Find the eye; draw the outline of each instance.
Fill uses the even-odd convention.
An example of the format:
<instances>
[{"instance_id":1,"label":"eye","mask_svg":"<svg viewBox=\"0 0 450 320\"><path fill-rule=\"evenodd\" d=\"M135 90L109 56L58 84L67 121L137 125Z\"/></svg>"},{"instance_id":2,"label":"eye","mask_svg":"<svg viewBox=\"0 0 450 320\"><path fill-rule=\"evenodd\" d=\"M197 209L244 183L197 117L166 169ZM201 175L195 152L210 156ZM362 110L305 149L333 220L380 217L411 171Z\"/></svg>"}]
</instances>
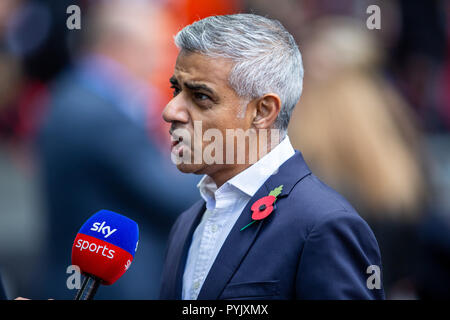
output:
<instances>
[{"instance_id":1,"label":"eye","mask_svg":"<svg viewBox=\"0 0 450 320\"><path fill-rule=\"evenodd\" d=\"M210 97L204 94L197 92L196 93L195 91L194 96L197 100L201 100L201 101L205 100L210 99Z\"/></svg>"},{"instance_id":2,"label":"eye","mask_svg":"<svg viewBox=\"0 0 450 320\"><path fill-rule=\"evenodd\" d=\"M180 93L178 92L182 91L177 87L173 85L169 88L173 89L173 97L174 97Z\"/></svg>"}]
</instances>

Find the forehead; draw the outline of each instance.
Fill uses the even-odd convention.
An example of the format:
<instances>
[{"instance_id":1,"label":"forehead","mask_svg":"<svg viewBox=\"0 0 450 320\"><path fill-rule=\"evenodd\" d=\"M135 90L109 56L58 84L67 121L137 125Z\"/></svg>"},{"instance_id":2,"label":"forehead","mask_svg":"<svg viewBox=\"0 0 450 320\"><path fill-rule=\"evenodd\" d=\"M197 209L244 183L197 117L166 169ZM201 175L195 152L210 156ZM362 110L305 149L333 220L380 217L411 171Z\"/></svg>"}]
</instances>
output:
<instances>
[{"instance_id":1,"label":"forehead","mask_svg":"<svg viewBox=\"0 0 450 320\"><path fill-rule=\"evenodd\" d=\"M231 70L233 66L233 62L229 59L212 57L197 53L190 53L181 51L177 58L174 73L175 78L180 82L188 81L205 83L218 89L221 87L226 87L231 89L229 85L228 78Z\"/></svg>"}]
</instances>

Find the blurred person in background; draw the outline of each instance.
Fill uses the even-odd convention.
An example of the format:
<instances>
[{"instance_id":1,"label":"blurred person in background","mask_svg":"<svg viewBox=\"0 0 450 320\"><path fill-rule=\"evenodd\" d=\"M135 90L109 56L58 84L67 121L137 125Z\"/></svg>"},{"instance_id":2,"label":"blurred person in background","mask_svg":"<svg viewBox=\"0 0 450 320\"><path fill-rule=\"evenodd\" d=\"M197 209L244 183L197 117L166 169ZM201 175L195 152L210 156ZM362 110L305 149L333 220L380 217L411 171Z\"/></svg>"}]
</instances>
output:
<instances>
[{"instance_id":1,"label":"blurred person in background","mask_svg":"<svg viewBox=\"0 0 450 320\"><path fill-rule=\"evenodd\" d=\"M52 86L50 102L47 116L40 131L37 144L43 182L48 200L49 234L46 263L43 267L45 277L39 292L40 297L50 296L58 299L73 298L75 292L67 289L66 282L68 275L65 270L70 263L72 243L79 228L92 214L101 209L107 209L121 213L138 222L140 229L139 247L132 267L114 286L100 289L96 297L112 299L156 299L166 240L169 229L177 214L190 205L196 195L195 178L183 177L168 160L170 154L162 154L158 148L158 133L152 131L152 123L148 123L147 118L160 123L160 114L153 109L158 103L158 94L147 84L156 63L154 41L161 23L157 6L146 1L97 1L82 22L82 49L74 62L74 67L66 71ZM174 192L175 185L181 192Z\"/></svg>"},{"instance_id":2,"label":"blurred person in background","mask_svg":"<svg viewBox=\"0 0 450 320\"><path fill-rule=\"evenodd\" d=\"M57 39L58 28L50 28L51 24L55 25L57 19L52 19L50 7L45 5L52 0L31 1L23 0L5 0L0 2L0 204L0 269L7 294L11 296L31 285L35 279L29 268L39 262L45 230L45 218L41 205L41 195L36 179L32 152L30 143L42 114L41 107L46 95L46 87L45 83L59 66L62 59L57 59L61 47L49 46L50 39ZM46 63L52 61L51 65Z\"/></svg>"},{"instance_id":3,"label":"blurred person in background","mask_svg":"<svg viewBox=\"0 0 450 320\"><path fill-rule=\"evenodd\" d=\"M307 161L322 179L348 198L370 225L379 243L383 261L383 280L387 298L416 298L415 276L419 248L417 227L427 207L428 178L424 169L424 160L421 154L421 134L408 107L402 98L380 73L382 54L375 41L365 28L365 21L341 17L327 17L316 23L309 32L309 39L304 44L304 54L306 75L304 95L293 115L289 130L294 146L302 150Z\"/></svg>"},{"instance_id":4,"label":"blurred person in background","mask_svg":"<svg viewBox=\"0 0 450 320\"><path fill-rule=\"evenodd\" d=\"M402 23L395 43L391 50L388 65L396 85L411 107L420 118L424 129L429 133L449 131L450 127L448 120L449 108L438 99L440 84L442 80L448 83L448 79L440 79L445 71L445 64L448 59L446 52L448 45L446 37L446 30L448 23L449 5L447 0L416 1L398 0L399 12L398 19Z\"/></svg>"}]
</instances>

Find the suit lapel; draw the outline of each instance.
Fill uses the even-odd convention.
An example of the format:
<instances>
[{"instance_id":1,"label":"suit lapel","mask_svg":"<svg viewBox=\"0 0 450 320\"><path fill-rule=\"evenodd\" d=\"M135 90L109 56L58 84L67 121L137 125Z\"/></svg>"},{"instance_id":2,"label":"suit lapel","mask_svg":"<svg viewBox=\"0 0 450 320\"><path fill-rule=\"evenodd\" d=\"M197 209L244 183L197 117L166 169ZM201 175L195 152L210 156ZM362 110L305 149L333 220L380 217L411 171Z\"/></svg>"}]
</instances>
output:
<instances>
[{"instance_id":1,"label":"suit lapel","mask_svg":"<svg viewBox=\"0 0 450 320\"><path fill-rule=\"evenodd\" d=\"M269 192L280 185L283 185L283 190L277 199L287 196L297 182L310 173L309 169L303 159L300 152L297 151L295 155L286 161L279 169L278 173L271 176L255 194L246 206L238 219L224 243L205 280L198 297L199 300L212 299L218 299L223 290L239 266L256 239L258 234L264 225L264 220L259 221L242 231L239 231L252 221L251 216L251 207L254 202L263 197L269 194Z\"/></svg>"},{"instance_id":2,"label":"suit lapel","mask_svg":"<svg viewBox=\"0 0 450 320\"><path fill-rule=\"evenodd\" d=\"M224 243L204 282L201 290L198 296L198 300L211 299L218 299L224 287L239 266L242 260L253 243L264 221L260 221L241 232L240 229L247 225L252 221L251 216L251 206L255 200L260 198L268 194L265 188L260 188L245 207Z\"/></svg>"},{"instance_id":3,"label":"suit lapel","mask_svg":"<svg viewBox=\"0 0 450 320\"><path fill-rule=\"evenodd\" d=\"M167 275L167 277L171 279L171 284L168 291L172 293L169 299L181 299L182 295L182 280L188 252L192 239L193 234L202 217L203 213L205 210L205 202L202 200L194 204L184 216L184 219L180 221L180 227L176 230L177 234L173 235L174 241L176 241L172 246L173 250L171 256L173 260L169 265L176 266L175 275Z\"/></svg>"}]
</instances>

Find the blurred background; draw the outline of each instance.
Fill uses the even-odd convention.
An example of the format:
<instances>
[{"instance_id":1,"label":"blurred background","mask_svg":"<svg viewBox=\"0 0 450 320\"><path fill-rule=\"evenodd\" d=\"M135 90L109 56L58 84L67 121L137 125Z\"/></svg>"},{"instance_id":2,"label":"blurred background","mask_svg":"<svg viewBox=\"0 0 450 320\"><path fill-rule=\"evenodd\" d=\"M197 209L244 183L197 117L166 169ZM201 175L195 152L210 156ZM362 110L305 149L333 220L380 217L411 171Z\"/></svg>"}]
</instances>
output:
<instances>
[{"instance_id":1,"label":"blurred background","mask_svg":"<svg viewBox=\"0 0 450 320\"><path fill-rule=\"evenodd\" d=\"M122 213L138 222L140 227L140 244L132 267L115 285L98 290L98 299L156 299L168 232L177 215L198 199L196 184L200 177L180 174L169 160L168 128L159 115L172 95L168 80L172 73L177 53L172 37L184 26L209 15L248 12L278 19L295 36L303 56L305 72L304 91L291 119L289 134L295 148L301 150L313 171L327 183L346 196L372 228L381 247L383 279L387 299L450 299L450 50L450 1L300 0L209 0L98 1L52 0L0 0L0 273L9 298L21 296L37 299L72 299L75 293L66 287L72 242L80 226L95 212L104 208ZM67 8L75 3L81 10L81 29L69 29ZM381 29L369 30L366 23L372 13L365 12L370 4L380 7Z\"/></svg>"}]
</instances>

